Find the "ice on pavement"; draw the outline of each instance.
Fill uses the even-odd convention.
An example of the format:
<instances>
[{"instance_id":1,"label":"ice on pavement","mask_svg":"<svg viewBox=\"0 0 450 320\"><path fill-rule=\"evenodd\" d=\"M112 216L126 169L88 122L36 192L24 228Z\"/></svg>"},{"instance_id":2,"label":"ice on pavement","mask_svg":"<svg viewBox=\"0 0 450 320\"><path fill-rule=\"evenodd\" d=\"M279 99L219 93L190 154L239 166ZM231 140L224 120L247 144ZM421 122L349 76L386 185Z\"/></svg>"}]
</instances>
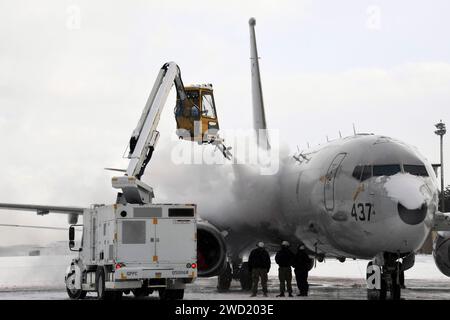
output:
<instances>
[{"instance_id":1,"label":"ice on pavement","mask_svg":"<svg viewBox=\"0 0 450 320\"><path fill-rule=\"evenodd\" d=\"M47 288L64 288L64 273L73 256L38 256L4 257L0 257L0 289ZM348 279L357 279L357 283L365 284L365 273L368 260L348 260L342 263L334 259L327 259L321 263L317 262L316 267L311 270L310 276L315 277L324 277ZM413 268L405 272L405 279L421 279L438 280L440 279L448 281L450 288L450 280L438 270L431 255L417 255L415 264ZM276 276L278 268L273 262L269 275Z\"/></svg>"}]
</instances>

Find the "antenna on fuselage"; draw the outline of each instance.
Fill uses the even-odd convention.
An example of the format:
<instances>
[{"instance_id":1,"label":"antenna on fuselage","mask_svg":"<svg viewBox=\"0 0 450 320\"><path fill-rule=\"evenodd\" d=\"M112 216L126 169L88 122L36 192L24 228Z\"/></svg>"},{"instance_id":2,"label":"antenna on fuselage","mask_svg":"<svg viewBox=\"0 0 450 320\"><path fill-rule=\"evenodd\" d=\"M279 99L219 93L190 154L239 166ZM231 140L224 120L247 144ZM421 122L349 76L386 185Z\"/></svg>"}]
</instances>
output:
<instances>
[{"instance_id":1,"label":"antenna on fuselage","mask_svg":"<svg viewBox=\"0 0 450 320\"><path fill-rule=\"evenodd\" d=\"M355 125L353 122L353 130L355 137L357 135L356 132Z\"/></svg>"},{"instance_id":2,"label":"antenna on fuselage","mask_svg":"<svg viewBox=\"0 0 450 320\"><path fill-rule=\"evenodd\" d=\"M329 139L327 134L326 137L327 142L329 142Z\"/></svg>"},{"instance_id":3,"label":"antenna on fuselage","mask_svg":"<svg viewBox=\"0 0 450 320\"><path fill-rule=\"evenodd\" d=\"M342 134L340 130L339 131L339 137L342 138Z\"/></svg>"}]
</instances>

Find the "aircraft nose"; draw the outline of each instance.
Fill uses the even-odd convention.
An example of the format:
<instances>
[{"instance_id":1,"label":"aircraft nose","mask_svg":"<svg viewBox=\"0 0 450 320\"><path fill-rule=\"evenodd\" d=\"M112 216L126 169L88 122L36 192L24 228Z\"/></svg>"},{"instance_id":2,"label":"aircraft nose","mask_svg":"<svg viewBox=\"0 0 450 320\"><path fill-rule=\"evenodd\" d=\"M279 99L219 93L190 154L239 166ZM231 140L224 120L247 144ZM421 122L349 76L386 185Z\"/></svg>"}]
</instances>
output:
<instances>
[{"instance_id":1,"label":"aircraft nose","mask_svg":"<svg viewBox=\"0 0 450 320\"><path fill-rule=\"evenodd\" d=\"M421 223L425 220L433 198L433 193L423 178L409 174L396 174L398 175L391 176L384 185L387 195L397 208L398 215L401 221L409 225L417 225Z\"/></svg>"},{"instance_id":2,"label":"aircraft nose","mask_svg":"<svg viewBox=\"0 0 450 320\"><path fill-rule=\"evenodd\" d=\"M423 203L419 208L413 209L409 209L407 208L399 202L397 206L399 215L402 221L410 225L416 225L424 221L425 218L427 213L428 207L426 203Z\"/></svg>"}]
</instances>

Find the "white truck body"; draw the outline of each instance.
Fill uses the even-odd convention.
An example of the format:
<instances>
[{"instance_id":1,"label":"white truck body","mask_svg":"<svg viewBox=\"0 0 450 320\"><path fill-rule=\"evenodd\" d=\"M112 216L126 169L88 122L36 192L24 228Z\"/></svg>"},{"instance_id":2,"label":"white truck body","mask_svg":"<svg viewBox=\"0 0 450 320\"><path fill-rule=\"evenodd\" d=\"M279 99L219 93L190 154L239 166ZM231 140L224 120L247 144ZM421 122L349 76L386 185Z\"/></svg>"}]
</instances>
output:
<instances>
[{"instance_id":1,"label":"white truck body","mask_svg":"<svg viewBox=\"0 0 450 320\"><path fill-rule=\"evenodd\" d=\"M105 286L107 290L120 290L140 288L144 285L152 288L184 289L186 283L191 283L197 276L196 205L168 204L115 204L106 206L96 206L90 209L86 209L83 215L83 233L81 249L79 258L75 259L69 268L68 273L75 271L73 288L85 291L96 291L96 272L99 268L103 268L105 273Z\"/></svg>"}]
</instances>

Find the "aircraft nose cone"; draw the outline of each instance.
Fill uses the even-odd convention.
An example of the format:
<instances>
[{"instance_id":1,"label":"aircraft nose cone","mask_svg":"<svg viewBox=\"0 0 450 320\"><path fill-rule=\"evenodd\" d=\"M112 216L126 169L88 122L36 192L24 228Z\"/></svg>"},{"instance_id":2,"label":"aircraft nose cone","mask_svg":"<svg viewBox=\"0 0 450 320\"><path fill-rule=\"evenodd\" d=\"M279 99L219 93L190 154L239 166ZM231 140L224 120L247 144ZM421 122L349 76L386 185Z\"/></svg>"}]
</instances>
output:
<instances>
[{"instance_id":1,"label":"aircraft nose cone","mask_svg":"<svg viewBox=\"0 0 450 320\"><path fill-rule=\"evenodd\" d=\"M424 221L424 220L426 216L428 207L426 203L423 203L421 207L414 209L409 209L404 206L399 202L397 208L398 206L398 212L401 219L401 220L407 224L412 225L416 225Z\"/></svg>"}]
</instances>

